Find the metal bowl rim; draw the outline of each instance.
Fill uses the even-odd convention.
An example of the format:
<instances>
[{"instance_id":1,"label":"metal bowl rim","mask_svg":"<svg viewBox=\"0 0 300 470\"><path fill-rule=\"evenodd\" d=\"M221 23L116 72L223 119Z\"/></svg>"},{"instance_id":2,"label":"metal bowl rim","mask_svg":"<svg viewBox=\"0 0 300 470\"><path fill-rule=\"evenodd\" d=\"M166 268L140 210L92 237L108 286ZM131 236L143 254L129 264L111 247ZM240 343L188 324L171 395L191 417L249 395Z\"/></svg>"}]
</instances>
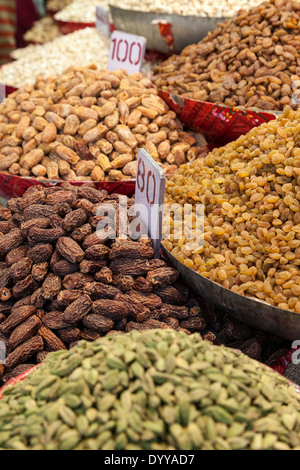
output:
<instances>
[{"instance_id":1,"label":"metal bowl rim","mask_svg":"<svg viewBox=\"0 0 300 470\"><path fill-rule=\"evenodd\" d=\"M273 306L261 300L251 297L247 296L243 296L240 294L236 293L231 290L226 288L212 280L203 276L198 272L186 266L173 256L170 251L165 248L163 244L161 244L161 248L168 258L172 258L182 265L184 269L188 269L191 273L195 274L205 281L207 281L217 287L229 293L233 296L238 296L239 298L243 298L253 302L259 305L263 304L263 305L277 314L285 314L299 316L300 319L300 315L297 311L281 309L280 308Z\"/></svg>"},{"instance_id":2,"label":"metal bowl rim","mask_svg":"<svg viewBox=\"0 0 300 470\"><path fill-rule=\"evenodd\" d=\"M118 7L110 4L108 5L111 10L111 12L116 11L120 11L128 13L128 14L137 13L145 15L165 16L178 18L191 20L192 19L197 20L201 19L206 20L218 20L222 21L227 20L232 18L234 17L216 17L202 16L186 15L182 15L174 13L160 12L148 12L141 10L137 10Z\"/></svg>"}]
</instances>

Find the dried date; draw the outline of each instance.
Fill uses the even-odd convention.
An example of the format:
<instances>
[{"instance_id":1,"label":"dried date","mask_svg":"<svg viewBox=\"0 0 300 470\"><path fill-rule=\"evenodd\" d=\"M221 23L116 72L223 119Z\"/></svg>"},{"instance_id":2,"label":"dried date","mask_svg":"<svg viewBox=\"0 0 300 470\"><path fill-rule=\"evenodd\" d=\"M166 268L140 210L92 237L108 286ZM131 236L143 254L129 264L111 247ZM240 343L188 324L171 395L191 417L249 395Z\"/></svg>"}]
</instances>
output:
<instances>
[{"instance_id":1,"label":"dried date","mask_svg":"<svg viewBox=\"0 0 300 470\"><path fill-rule=\"evenodd\" d=\"M154 310L158 308L162 305L162 301L160 297L154 294L146 294L131 290L129 293L130 297L134 300L138 301L139 302L151 310Z\"/></svg>"},{"instance_id":2,"label":"dried date","mask_svg":"<svg viewBox=\"0 0 300 470\"><path fill-rule=\"evenodd\" d=\"M11 280L10 269L8 268L2 268L0 271L0 288L3 288L8 286L11 284L12 278Z\"/></svg>"},{"instance_id":3,"label":"dried date","mask_svg":"<svg viewBox=\"0 0 300 470\"><path fill-rule=\"evenodd\" d=\"M114 274L121 274L135 276L139 276L146 275L150 269L150 265L148 260L138 259L139 260L128 258L124 259L122 258L111 261L110 268Z\"/></svg>"},{"instance_id":4,"label":"dried date","mask_svg":"<svg viewBox=\"0 0 300 470\"><path fill-rule=\"evenodd\" d=\"M27 253L28 249L26 246L22 245L17 248L11 250L6 256L5 261L7 265L7 266L11 266L16 263L20 261L23 258L27 256Z\"/></svg>"},{"instance_id":5,"label":"dried date","mask_svg":"<svg viewBox=\"0 0 300 470\"><path fill-rule=\"evenodd\" d=\"M110 254L110 258L111 260L119 258L137 258L135 259L142 258L150 259L153 257L154 253L152 246L129 240L123 240L117 242L113 244Z\"/></svg>"},{"instance_id":6,"label":"dried date","mask_svg":"<svg viewBox=\"0 0 300 470\"><path fill-rule=\"evenodd\" d=\"M22 231L18 229L15 229L10 232L4 235L0 238L0 257L4 258L3 257L8 254L11 250L16 248L22 244L23 240L23 235Z\"/></svg>"},{"instance_id":7,"label":"dried date","mask_svg":"<svg viewBox=\"0 0 300 470\"><path fill-rule=\"evenodd\" d=\"M100 338L100 334L95 331L91 330L87 328L83 328L83 329L81 332L81 339L86 341L91 342L95 341Z\"/></svg>"},{"instance_id":8,"label":"dried date","mask_svg":"<svg viewBox=\"0 0 300 470\"><path fill-rule=\"evenodd\" d=\"M118 294L115 298L118 302L123 303L126 307L128 311L128 318L135 321L139 322L143 322L151 317L151 313L150 309L145 306L141 303L136 300L131 298L129 295L125 294Z\"/></svg>"},{"instance_id":9,"label":"dried date","mask_svg":"<svg viewBox=\"0 0 300 470\"><path fill-rule=\"evenodd\" d=\"M86 249L85 254L86 258L92 260L100 260L107 259L109 255L110 251L110 249L106 246L102 244L97 244L99 245L94 245Z\"/></svg>"},{"instance_id":10,"label":"dried date","mask_svg":"<svg viewBox=\"0 0 300 470\"><path fill-rule=\"evenodd\" d=\"M23 212L23 216L25 220L29 220L43 218L48 218L53 214L55 213L55 209L53 207L40 204L32 204L25 208Z\"/></svg>"},{"instance_id":11,"label":"dried date","mask_svg":"<svg viewBox=\"0 0 300 470\"><path fill-rule=\"evenodd\" d=\"M9 221L0 221L0 232L4 234L6 234L13 230L15 230L17 227L13 222Z\"/></svg>"},{"instance_id":12,"label":"dried date","mask_svg":"<svg viewBox=\"0 0 300 470\"><path fill-rule=\"evenodd\" d=\"M188 296L183 295L176 287L172 286L164 286L162 287L158 287L154 289L154 293L160 297L164 303L175 305L184 305L187 301Z\"/></svg>"},{"instance_id":13,"label":"dried date","mask_svg":"<svg viewBox=\"0 0 300 470\"><path fill-rule=\"evenodd\" d=\"M30 274L32 266L32 261L30 258L26 257L14 264L10 267L10 275L14 282L16 283L26 278Z\"/></svg>"},{"instance_id":14,"label":"dried date","mask_svg":"<svg viewBox=\"0 0 300 470\"><path fill-rule=\"evenodd\" d=\"M99 299L101 300L96 300L93 304L93 309L94 313L102 315L114 321L117 321L125 317L126 318L128 314L128 310L126 305L122 302L117 300Z\"/></svg>"},{"instance_id":15,"label":"dried date","mask_svg":"<svg viewBox=\"0 0 300 470\"><path fill-rule=\"evenodd\" d=\"M67 349L65 345L58 336L54 333L48 328L44 326L43 326L39 328L38 333L42 339L45 346L45 349L50 352L55 351Z\"/></svg>"},{"instance_id":16,"label":"dried date","mask_svg":"<svg viewBox=\"0 0 300 470\"><path fill-rule=\"evenodd\" d=\"M149 271L147 275L147 278L153 285L158 286L164 286L172 284L177 281L179 277L179 273L176 269L169 267L161 267L163 268L159 268Z\"/></svg>"},{"instance_id":17,"label":"dried date","mask_svg":"<svg viewBox=\"0 0 300 470\"><path fill-rule=\"evenodd\" d=\"M92 234L92 228L90 224L85 224L75 230L71 233L71 237L78 243L83 242L88 236Z\"/></svg>"},{"instance_id":18,"label":"dried date","mask_svg":"<svg viewBox=\"0 0 300 470\"><path fill-rule=\"evenodd\" d=\"M41 263L46 262L50 259L53 253L53 247L49 244L39 244L31 248L30 248L28 252L28 256L32 259L33 263L37 264Z\"/></svg>"},{"instance_id":19,"label":"dried date","mask_svg":"<svg viewBox=\"0 0 300 470\"><path fill-rule=\"evenodd\" d=\"M114 321L102 315L98 314L91 314L86 316L83 320L83 325L87 328L93 331L95 331L101 334L106 333L112 329L114 325Z\"/></svg>"},{"instance_id":20,"label":"dried date","mask_svg":"<svg viewBox=\"0 0 300 470\"><path fill-rule=\"evenodd\" d=\"M66 233L65 230L59 227L57 228L48 229L44 229L37 227L32 227L29 231L27 236L29 244L33 246L37 244L50 244L54 243L58 240L62 240L60 239L65 236Z\"/></svg>"},{"instance_id":21,"label":"dried date","mask_svg":"<svg viewBox=\"0 0 300 470\"><path fill-rule=\"evenodd\" d=\"M45 201L47 205L54 206L55 204L66 203L70 205L71 207L75 207L77 202L77 200L75 196L71 191L60 190L50 194L47 194L46 201Z\"/></svg>"},{"instance_id":22,"label":"dried date","mask_svg":"<svg viewBox=\"0 0 300 470\"><path fill-rule=\"evenodd\" d=\"M151 282L143 277L142 278L141 276L134 280L134 290L144 293L151 293L153 290L153 286Z\"/></svg>"},{"instance_id":23,"label":"dried date","mask_svg":"<svg viewBox=\"0 0 300 470\"><path fill-rule=\"evenodd\" d=\"M99 282L101 282L105 284L112 284L113 282L113 275L111 269L106 266L104 266L100 271L95 273L95 280Z\"/></svg>"},{"instance_id":24,"label":"dried date","mask_svg":"<svg viewBox=\"0 0 300 470\"><path fill-rule=\"evenodd\" d=\"M114 275L113 277L112 284L116 286L123 291L126 292L133 289L134 287L134 280L132 276L121 274L117 275Z\"/></svg>"},{"instance_id":25,"label":"dried date","mask_svg":"<svg viewBox=\"0 0 300 470\"><path fill-rule=\"evenodd\" d=\"M95 273L96 273L101 270L102 270L102 268L106 266L106 260L95 261L91 260L83 260L80 264L80 272L84 274Z\"/></svg>"},{"instance_id":26,"label":"dried date","mask_svg":"<svg viewBox=\"0 0 300 470\"><path fill-rule=\"evenodd\" d=\"M49 266L47 262L43 262L45 263L41 263L33 265L31 273L34 280L38 282L43 282L48 272L48 268Z\"/></svg>"},{"instance_id":27,"label":"dried date","mask_svg":"<svg viewBox=\"0 0 300 470\"><path fill-rule=\"evenodd\" d=\"M79 328L73 327L69 327L62 329L58 330L57 334L63 342L63 343L68 345L81 339L81 332Z\"/></svg>"},{"instance_id":28,"label":"dried date","mask_svg":"<svg viewBox=\"0 0 300 470\"><path fill-rule=\"evenodd\" d=\"M0 287L0 299L2 302L6 302L10 300L12 297L12 293L10 289L6 287L2 287L1 289Z\"/></svg>"},{"instance_id":29,"label":"dried date","mask_svg":"<svg viewBox=\"0 0 300 470\"><path fill-rule=\"evenodd\" d=\"M79 289L83 289L87 282L93 282L94 278L91 276L86 275L77 272L66 276L63 280L63 284L64 288L68 290Z\"/></svg>"},{"instance_id":30,"label":"dried date","mask_svg":"<svg viewBox=\"0 0 300 470\"><path fill-rule=\"evenodd\" d=\"M92 300L103 299L115 299L113 298L121 292L118 288L105 284L98 282L94 282L92 283L87 283L84 288L84 291L90 296Z\"/></svg>"},{"instance_id":31,"label":"dried date","mask_svg":"<svg viewBox=\"0 0 300 470\"><path fill-rule=\"evenodd\" d=\"M15 348L26 341L31 338L42 325L42 323L38 316L34 315L33 315L20 325L14 329L9 339L9 343Z\"/></svg>"},{"instance_id":32,"label":"dried date","mask_svg":"<svg viewBox=\"0 0 300 470\"><path fill-rule=\"evenodd\" d=\"M78 264L76 264L72 263L65 259L61 259L63 260L58 261L51 266L53 273L58 276L62 278L77 271L78 271Z\"/></svg>"},{"instance_id":33,"label":"dried date","mask_svg":"<svg viewBox=\"0 0 300 470\"><path fill-rule=\"evenodd\" d=\"M62 290L58 295L56 301L59 309L64 309L70 305L72 303L83 295L83 291L81 290L69 290L65 289L67 290Z\"/></svg>"},{"instance_id":34,"label":"dried date","mask_svg":"<svg viewBox=\"0 0 300 470\"><path fill-rule=\"evenodd\" d=\"M34 306L26 305L25 306L21 306L14 309L9 316L4 322L0 324L0 329L1 333L6 334L28 319L30 317L36 313L36 309Z\"/></svg>"},{"instance_id":35,"label":"dried date","mask_svg":"<svg viewBox=\"0 0 300 470\"><path fill-rule=\"evenodd\" d=\"M15 284L12 290L14 298L18 298L26 296L34 291L38 286L38 285L31 275L29 275L24 279Z\"/></svg>"},{"instance_id":36,"label":"dried date","mask_svg":"<svg viewBox=\"0 0 300 470\"><path fill-rule=\"evenodd\" d=\"M66 237L62 236L62 238L61 236L57 242L56 247L56 248L60 255L67 259L70 262L74 264L79 263L83 260L85 255L84 252L78 244L73 239Z\"/></svg>"},{"instance_id":37,"label":"dried date","mask_svg":"<svg viewBox=\"0 0 300 470\"><path fill-rule=\"evenodd\" d=\"M29 358L42 351L44 347L44 343L42 337L38 336L34 336L34 337L25 342L19 346L12 352L8 355L6 359L5 366L8 370L14 368L21 363L26 362Z\"/></svg>"},{"instance_id":38,"label":"dried date","mask_svg":"<svg viewBox=\"0 0 300 470\"><path fill-rule=\"evenodd\" d=\"M51 273L49 274L48 274L42 286L42 296L47 300L53 300L58 294L61 290L62 284L60 277Z\"/></svg>"},{"instance_id":39,"label":"dried date","mask_svg":"<svg viewBox=\"0 0 300 470\"><path fill-rule=\"evenodd\" d=\"M52 330L57 330L65 328L70 326L63 321L63 313L59 311L53 311L45 314L42 319L44 326Z\"/></svg>"},{"instance_id":40,"label":"dried date","mask_svg":"<svg viewBox=\"0 0 300 470\"><path fill-rule=\"evenodd\" d=\"M50 223L50 219L48 218L37 218L39 219L35 219L27 220L21 223L20 228L24 235L27 235L30 229L34 227L37 227L45 229L49 227Z\"/></svg>"},{"instance_id":41,"label":"dried date","mask_svg":"<svg viewBox=\"0 0 300 470\"><path fill-rule=\"evenodd\" d=\"M90 298L87 294L84 294L67 307L63 315L63 319L67 324L71 324L71 325L75 324L81 320L90 312L93 307L93 304Z\"/></svg>"},{"instance_id":42,"label":"dried date","mask_svg":"<svg viewBox=\"0 0 300 470\"><path fill-rule=\"evenodd\" d=\"M206 327L206 323L204 319L201 317L196 317L194 318L190 318L185 320L180 323L180 327L188 330L193 333L195 332L199 332L203 331Z\"/></svg>"},{"instance_id":43,"label":"dried date","mask_svg":"<svg viewBox=\"0 0 300 470\"><path fill-rule=\"evenodd\" d=\"M67 214L63 222L63 227L67 232L71 232L85 224L87 220L87 216L85 212L81 209L77 209Z\"/></svg>"},{"instance_id":44,"label":"dried date","mask_svg":"<svg viewBox=\"0 0 300 470\"><path fill-rule=\"evenodd\" d=\"M57 214L53 214L49 219L50 226L53 228L62 228L63 230L63 220L61 216Z\"/></svg>"},{"instance_id":45,"label":"dried date","mask_svg":"<svg viewBox=\"0 0 300 470\"><path fill-rule=\"evenodd\" d=\"M154 312L161 313L159 314L166 318L169 317L173 317L179 320L183 320L188 318L189 312L187 307L183 306L177 306L166 304L162 304L162 306Z\"/></svg>"}]
</instances>

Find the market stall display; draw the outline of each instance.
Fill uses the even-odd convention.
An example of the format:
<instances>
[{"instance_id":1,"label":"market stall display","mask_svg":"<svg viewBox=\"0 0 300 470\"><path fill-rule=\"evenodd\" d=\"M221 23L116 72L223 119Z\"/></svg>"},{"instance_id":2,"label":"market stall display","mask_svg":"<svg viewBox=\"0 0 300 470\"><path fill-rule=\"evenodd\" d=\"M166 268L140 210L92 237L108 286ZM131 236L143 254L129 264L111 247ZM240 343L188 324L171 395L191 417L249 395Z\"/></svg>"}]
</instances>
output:
<instances>
[{"instance_id":1,"label":"market stall display","mask_svg":"<svg viewBox=\"0 0 300 470\"><path fill-rule=\"evenodd\" d=\"M26 32L24 36L25 41L29 43L37 43L42 44L46 42L50 41L62 35L61 34L58 27L54 21L51 16L45 16L34 23L33 27Z\"/></svg>"},{"instance_id":2,"label":"market stall display","mask_svg":"<svg viewBox=\"0 0 300 470\"><path fill-rule=\"evenodd\" d=\"M203 148L197 143L197 138L185 131L174 113L158 95L150 80L139 73L130 76L123 70L112 72L100 70L95 65L89 67L71 68L58 77L46 79L40 76L34 86L26 85L10 96L0 107L2 118L0 128L2 136L0 166L0 171L23 176L34 176L51 180L86 181L118 181L135 178L136 172L136 160L138 149L142 147L170 173L182 163L195 160Z\"/></svg>"},{"instance_id":3,"label":"market stall display","mask_svg":"<svg viewBox=\"0 0 300 470\"><path fill-rule=\"evenodd\" d=\"M127 335L114 334L90 344L83 341L70 351L52 353L46 358L45 362L20 383L6 389L0 404L0 445L1 449L28 450L242 450L295 450L300 448L299 416L300 398L295 388L284 378L238 352L209 344L197 334L189 336L181 332L157 331L133 332Z\"/></svg>"},{"instance_id":4,"label":"market stall display","mask_svg":"<svg viewBox=\"0 0 300 470\"><path fill-rule=\"evenodd\" d=\"M101 68L106 68L108 59L109 49L109 40L98 32L95 28L87 28L68 35L62 36L42 45L30 46L23 51L19 50L16 54L21 58L0 68L0 82L19 88L26 84L33 85L41 74L46 78L61 74L69 67L82 67L94 63Z\"/></svg>"},{"instance_id":5,"label":"market stall display","mask_svg":"<svg viewBox=\"0 0 300 470\"><path fill-rule=\"evenodd\" d=\"M224 104L231 107L242 106L248 108L254 107L263 110L283 110L286 105L290 105L296 109L298 105L298 92L300 81L300 70L299 66L300 58L298 48L299 36L300 4L295 1L271 0L249 11L243 11L236 17L227 21L197 44L191 45L184 49L180 55L174 55L154 69L154 82L157 87L167 92L198 100Z\"/></svg>"},{"instance_id":6,"label":"market stall display","mask_svg":"<svg viewBox=\"0 0 300 470\"><path fill-rule=\"evenodd\" d=\"M8 97L0 105L0 196L5 198L0 207L0 450L183 450L300 450L300 382L294 340L300 336L300 206L299 96L300 82L300 4L295 0L240 0L222 0L212 3L207 0L192 0L184 5L175 0L157 2L126 0L119 6L116 0L51 0L46 3L48 13L25 36L33 44L11 52L13 62L0 68L1 94ZM155 260L151 239L141 231L133 213L135 184L142 181L137 162L138 150L144 148L167 174L161 257ZM95 29L96 5L104 6L117 29L146 37L148 47L142 72L128 76L125 70L107 71L110 40Z\"/></svg>"}]
</instances>

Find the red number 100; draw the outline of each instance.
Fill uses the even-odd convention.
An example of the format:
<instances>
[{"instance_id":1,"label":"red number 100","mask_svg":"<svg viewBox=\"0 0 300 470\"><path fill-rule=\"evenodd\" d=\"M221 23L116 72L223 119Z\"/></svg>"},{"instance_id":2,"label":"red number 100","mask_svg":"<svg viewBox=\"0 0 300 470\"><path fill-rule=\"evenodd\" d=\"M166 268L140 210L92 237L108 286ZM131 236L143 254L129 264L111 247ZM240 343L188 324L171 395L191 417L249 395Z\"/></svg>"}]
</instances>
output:
<instances>
[{"instance_id":1,"label":"red number 100","mask_svg":"<svg viewBox=\"0 0 300 470\"><path fill-rule=\"evenodd\" d=\"M134 42L131 43L130 48L127 40L113 38L115 39L112 39L113 46L112 57L113 61L116 57L119 62L125 62L128 58L130 63L130 64L137 65L139 64L141 58L142 50L141 44ZM124 42L126 47L126 50L124 58L120 58L120 47L122 42ZM135 44L138 47L139 51L137 60L134 62L132 57Z\"/></svg>"}]
</instances>

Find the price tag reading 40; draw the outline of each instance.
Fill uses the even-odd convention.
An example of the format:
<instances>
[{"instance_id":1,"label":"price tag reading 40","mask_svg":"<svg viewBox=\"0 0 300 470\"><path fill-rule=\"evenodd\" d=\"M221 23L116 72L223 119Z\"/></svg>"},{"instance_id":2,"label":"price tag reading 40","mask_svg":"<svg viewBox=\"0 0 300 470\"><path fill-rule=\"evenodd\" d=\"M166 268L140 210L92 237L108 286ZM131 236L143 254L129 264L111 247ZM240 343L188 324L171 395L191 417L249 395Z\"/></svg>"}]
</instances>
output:
<instances>
[{"instance_id":1,"label":"price tag reading 40","mask_svg":"<svg viewBox=\"0 0 300 470\"><path fill-rule=\"evenodd\" d=\"M143 37L134 35L120 31L114 31L111 36L111 41L109 57L108 68L110 70L117 70L123 68L130 74L141 71L146 49L146 39Z\"/></svg>"},{"instance_id":2,"label":"price tag reading 40","mask_svg":"<svg viewBox=\"0 0 300 470\"><path fill-rule=\"evenodd\" d=\"M160 246L161 242L163 209L165 191L166 179L165 173L155 161L151 157L146 150L140 149L138 153L136 184L135 197L135 211L136 215L146 229L152 241L156 259L160 257Z\"/></svg>"}]
</instances>

